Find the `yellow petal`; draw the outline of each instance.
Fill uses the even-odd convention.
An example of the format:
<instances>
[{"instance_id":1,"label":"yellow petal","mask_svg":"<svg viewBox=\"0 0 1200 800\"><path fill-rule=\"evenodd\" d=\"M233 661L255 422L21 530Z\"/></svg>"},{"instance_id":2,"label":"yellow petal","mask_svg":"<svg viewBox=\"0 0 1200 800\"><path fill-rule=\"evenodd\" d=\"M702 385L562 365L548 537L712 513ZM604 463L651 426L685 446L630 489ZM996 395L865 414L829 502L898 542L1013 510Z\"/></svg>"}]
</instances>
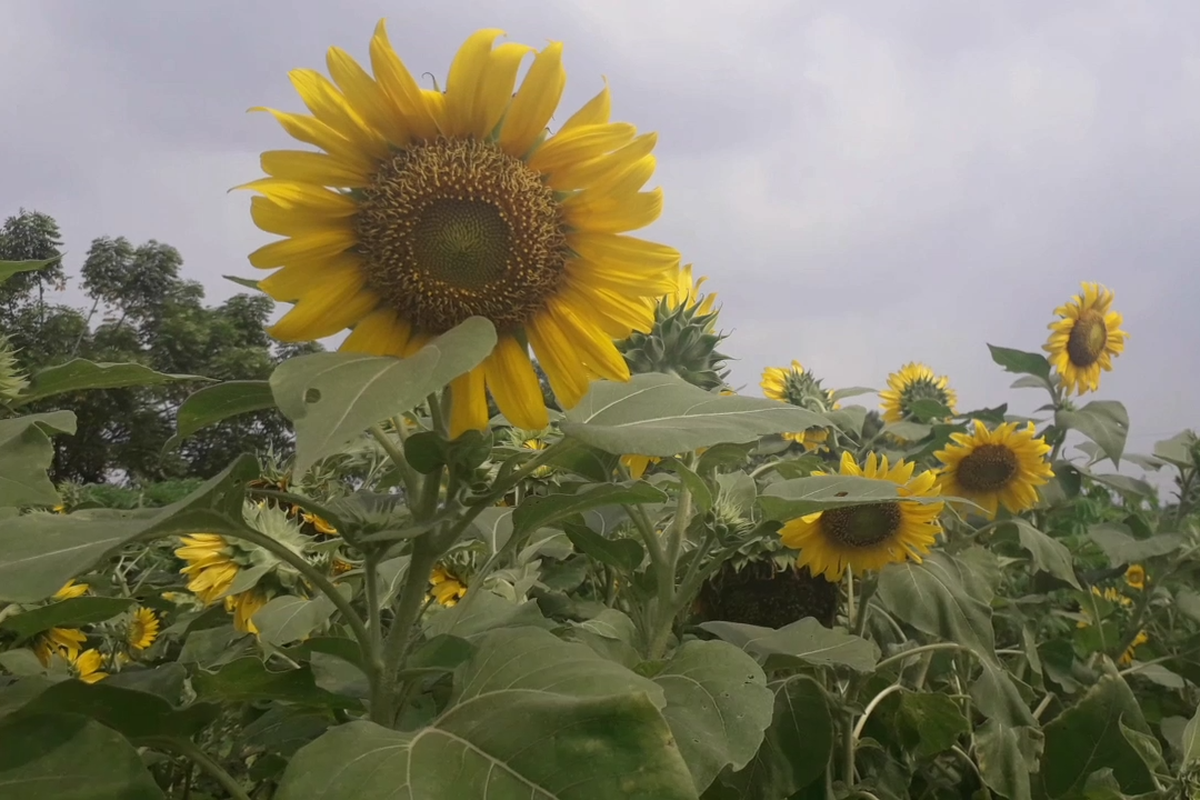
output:
<instances>
[{"instance_id":1,"label":"yellow petal","mask_svg":"<svg viewBox=\"0 0 1200 800\"><path fill-rule=\"evenodd\" d=\"M572 283L604 288L618 295L658 298L672 291L677 286L673 267L661 267L654 265L638 267L592 262L577 258L569 260L566 265L566 271Z\"/></svg>"},{"instance_id":2,"label":"yellow petal","mask_svg":"<svg viewBox=\"0 0 1200 800\"><path fill-rule=\"evenodd\" d=\"M372 128L380 132L388 141L397 146L404 147L409 144L410 135L403 118L396 110L389 97L379 85L349 54L337 47L330 47L326 61L330 75L347 100Z\"/></svg>"},{"instance_id":3,"label":"yellow petal","mask_svg":"<svg viewBox=\"0 0 1200 800\"><path fill-rule=\"evenodd\" d=\"M573 197L563 203L565 221L578 230L615 233L638 229L653 223L661 215L663 198L661 188L648 192L640 192L630 196L620 197L610 196L599 202L587 204L572 204Z\"/></svg>"},{"instance_id":4,"label":"yellow petal","mask_svg":"<svg viewBox=\"0 0 1200 800\"><path fill-rule=\"evenodd\" d=\"M632 236L581 231L568 234L566 243L582 258L591 262L637 269L644 266L649 269L676 269L682 259L679 251L671 247Z\"/></svg>"},{"instance_id":5,"label":"yellow petal","mask_svg":"<svg viewBox=\"0 0 1200 800\"><path fill-rule=\"evenodd\" d=\"M385 158L388 154L387 143L379 132L372 129L358 113L352 108L338 89L324 76L312 69L296 69L289 72L289 77L305 105L316 118L338 133L365 153L376 158Z\"/></svg>"},{"instance_id":6,"label":"yellow petal","mask_svg":"<svg viewBox=\"0 0 1200 800\"><path fill-rule=\"evenodd\" d=\"M563 406L569 408L576 405L588 389L588 374L569 338L559 327L551 315L544 313L538 316L526 326L526 332L535 355L556 397Z\"/></svg>"},{"instance_id":7,"label":"yellow petal","mask_svg":"<svg viewBox=\"0 0 1200 800\"><path fill-rule=\"evenodd\" d=\"M484 369L477 367L469 372L456 378L450 383L451 397L451 406L449 426L449 435L452 440L469 430L485 430L488 422L488 411L485 388Z\"/></svg>"},{"instance_id":8,"label":"yellow petal","mask_svg":"<svg viewBox=\"0 0 1200 800\"><path fill-rule=\"evenodd\" d=\"M606 80L605 85L601 91L567 120L560 129L560 133L583 126L609 123L611 108L611 96Z\"/></svg>"},{"instance_id":9,"label":"yellow petal","mask_svg":"<svg viewBox=\"0 0 1200 800\"><path fill-rule=\"evenodd\" d=\"M613 197L627 197L639 191L653 175L656 165L656 158L652 155L647 155L622 168L612 170L598 179L590 186L579 194L567 201L568 203L578 198L578 202L585 205L589 202L588 198L594 198L597 205L600 198Z\"/></svg>"},{"instance_id":10,"label":"yellow petal","mask_svg":"<svg viewBox=\"0 0 1200 800\"><path fill-rule=\"evenodd\" d=\"M490 62L490 56L495 39L504 33L498 29L484 29L473 33L459 49L449 69L446 87L446 114L448 129L444 132L449 136L460 137L473 133L477 102L482 84Z\"/></svg>"},{"instance_id":11,"label":"yellow petal","mask_svg":"<svg viewBox=\"0 0 1200 800\"><path fill-rule=\"evenodd\" d=\"M256 191L283 208L314 212L318 211L329 216L351 216L357 212L358 206L350 196L310 184L276 178L262 178L233 188L248 189Z\"/></svg>"},{"instance_id":12,"label":"yellow petal","mask_svg":"<svg viewBox=\"0 0 1200 800\"><path fill-rule=\"evenodd\" d=\"M504 151L518 158L523 158L543 133L558 104L565 86L566 74L561 62L562 44L554 41L545 49L538 53L510 106L500 133L499 142Z\"/></svg>"},{"instance_id":13,"label":"yellow petal","mask_svg":"<svg viewBox=\"0 0 1200 800\"><path fill-rule=\"evenodd\" d=\"M583 362L602 378L618 381L627 381L630 377L628 365L623 356L614 345L612 337L599 330L585 317L576 313L572 306L559 300L550 304L546 310L554 319L560 330L564 332L577 350Z\"/></svg>"},{"instance_id":14,"label":"yellow petal","mask_svg":"<svg viewBox=\"0 0 1200 800\"><path fill-rule=\"evenodd\" d=\"M438 125L429 105L423 96L422 91L392 47L387 36L385 20L380 20L370 44L370 54L373 71L378 82L400 112L414 138L422 140L433 140L439 135Z\"/></svg>"},{"instance_id":15,"label":"yellow petal","mask_svg":"<svg viewBox=\"0 0 1200 800\"><path fill-rule=\"evenodd\" d=\"M585 161L565 166L549 175L547 181L552 188L562 191L587 188L608 175L621 172L629 166L651 153L657 142L657 133L648 133L637 137L629 144L611 153ZM534 158L541 153L540 149L534 153Z\"/></svg>"},{"instance_id":16,"label":"yellow petal","mask_svg":"<svg viewBox=\"0 0 1200 800\"><path fill-rule=\"evenodd\" d=\"M366 171L372 168L373 162L362 149L320 120L306 115L292 114L265 107L254 107L250 111L264 111L272 114L288 134L299 141L316 146L359 170Z\"/></svg>"},{"instance_id":17,"label":"yellow petal","mask_svg":"<svg viewBox=\"0 0 1200 800\"><path fill-rule=\"evenodd\" d=\"M267 244L248 255L250 263L257 268L268 269L292 264L322 262L330 257L341 254L355 245L356 237L352 231L342 230L323 230Z\"/></svg>"},{"instance_id":18,"label":"yellow petal","mask_svg":"<svg viewBox=\"0 0 1200 800\"><path fill-rule=\"evenodd\" d=\"M277 150L264 152L261 157L261 165L264 172L273 177L288 180L299 181L319 186L361 188L369 185L370 177L368 172L333 156L321 153L302 151Z\"/></svg>"},{"instance_id":19,"label":"yellow petal","mask_svg":"<svg viewBox=\"0 0 1200 800\"><path fill-rule=\"evenodd\" d=\"M325 291L327 287L353 284L362 285L361 259L354 254L346 253L332 257L318 265L305 264L285 266L259 282L259 288L275 300L283 302L292 302L316 291Z\"/></svg>"},{"instance_id":20,"label":"yellow petal","mask_svg":"<svg viewBox=\"0 0 1200 800\"><path fill-rule=\"evenodd\" d=\"M476 103L473 129L469 132L480 138L486 138L492 133L503 116L512 98L516 76L522 61L527 54L535 50L530 46L514 43L503 43L491 52L491 62L479 87Z\"/></svg>"},{"instance_id":21,"label":"yellow petal","mask_svg":"<svg viewBox=\"0 0 1200 800\"><path fill-rule=\"evenodd\" d=\"M610 292L597 286L576 285L574 281L560 292L559 298L570 305L579 314L590 320L614 339L627 338L634 330L646 332L652 329L654 322L654 305L646 302L641 298L634 298Z\"/></svg>"},{"instance_id":22,"label":"yellow petal","mask_svg":"<svg viewBox=\"0 0 1200 800\"><path fill-rule=\"evenodd\" d=\"M325 290L305 295L287 314L267 331L270 335L282 341L306 341L324 338L354 325L378 305L378 297L360 286L355 288L357 281L349 281L336 285L329 285Z\"/></svg>"},{"instance_id":23,"label":"yellow petal","mask_svg":"<svg viewBox=\"0 0 1200 800\"><path fill-rule=\"evenodd\" d=\"M483 363L487 385L501 413L516 426L528 430L540 430L549 426L549 420L540 385L525 348L511 336L501 336L494 350Z\"/></svg>"},{"instance_id":24,"label":"yellow petal","mask_svg":"<svg viewBox=\"0 0 1200 800\"><path fill-rule=\"evenodd\" d=\"M379 308L369 314L357 323L339 348L340 351L362 353L381 356L403 357L411 332L411 326L405 321L401 320L395 312L387 308Z\"/></svg>"},{"instance_id":25,"label":"yellow petal","mask_svg":"<svg viewBox=\"0 0 1200 800\"><path fill-rule=\"evenodd\" d=\"M560 132L542 144L529 159L529 166L539 172L550 173L568 166L602 157L629 143L636 134L636 127L627 123L612 123L601 125L582 126L566 132Z\"/></svg>"},{"instance_id":26,"label":"yellow petal","mask_svg":"<svg viewBox=\"0 0 1200 800\"><path fill-rule=\"evenodd\" d=\"M302 210L294 207L286 208L263 196L256 196L251 199L251 216L257 226L267 232L285 236L300 236L321 231L341 231L354 232L353 220L346 216L331 216L321 211Z\"/></svg>"}]
</instances>

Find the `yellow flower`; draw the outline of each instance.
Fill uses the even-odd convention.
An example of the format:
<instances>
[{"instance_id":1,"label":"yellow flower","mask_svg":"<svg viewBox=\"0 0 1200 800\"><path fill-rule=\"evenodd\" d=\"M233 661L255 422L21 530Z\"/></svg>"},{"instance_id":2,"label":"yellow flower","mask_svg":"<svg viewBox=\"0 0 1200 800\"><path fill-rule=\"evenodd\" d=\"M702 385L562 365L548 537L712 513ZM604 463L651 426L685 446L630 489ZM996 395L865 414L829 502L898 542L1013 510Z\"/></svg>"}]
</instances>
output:
<instances>
[{"instance_id":1,"label":"yellow flower","mask_svg":"<svg viewBox=\"0 0 1200 800\"><path fill-rule=\"evenodd\" d=\"M848 566L854 571L877 570L890 563L898 563L909 559L920 562L922 555L928 553L941 529L938 518L944 507L944 502L921 503L905 500L897 500L828 510L793 519L784 525L780 532L783 545L800 551L796 564L807 567L814 576L822 574L830 581L839 581ZM839 474L889 481L897 485L899 498L937 496L933 472L925 472L913 477L914 464L899 460L889 468L888 458L869 454L864 467L860 467L849 452L843 452Z\"/></svg>"},{"instance_id":2,"label":"yellow flower","mask_svg":"<svg viewBox=\"0 0 1200 800\"><path fill-rule=\"evenodd\" d=\"M1148 642L1150 637L1144 630L1140 630L1130 645L1120 657L1119 662L1122 665L1128 665L1132 663L1135 657L1137 647Z\"/></svg>"},{"instance_id":3,"label":"yellow flower","mask_svg":"<svg viewBox=\"0 0 1200 800\"><path fill-rule=\"evenodd\" d=\"M1082 283L1083 294L1074 296L1071 301L1054 310L1060 319L1047 326L1053 331L1043 349L1049 353L1049 360L1059 374L1065 391L1080 394L1098 390L1101 371L1112 371L1112 358L1123 352L1128 334L1120 329L1123 319L1121 314L1110 311L1115 295L1112 291L1097 283Z\"/></svg>"},{"instance_id":4,"label":"yellow flower","mask_svg":"<svg viewBox=\"0 0 1200 800\"><path fill-rule=\"evenodd\" d=\"M1132 599L1120 593L1117 589L1110 587L1102 591L1097 586L1092 586L1091 591L1094 596L1099 597L1111 603L1125 607L1130 607L1133 603Z\"/></svg>"},{"instance_id":5,"label":"yellow flower","mask_svg":"<svg viewBox=\"0 0 1200 800\"><path fill-rule=\"evenodd\" d=\"M708 278L703 276L693 281L692 264L687 264L677 274L676 286L664 296L668 309L673 310L681 306L695 307L695 314L702 316L708 316L714 312L717 297L716 293L701 294L701 288ZM715 316L705 327L710 331L715 328Z\"/></svg>"},{"instance_id":6,"label":"yellow flower","mask_svg":"<svg viewBox=\"0 0 1200 800\"><path fill-rule=\"evenodd\" d=\"M126 632L126 641L129 647L138 650L143 650L149 648L157 638L161 625L160 621L151 609L139 606L134 612Z\"/></svg>"},{"instance_id":7,"label":"yellow flower","mask_svg":"<svg viewBox=\"0 0 1200 800\"><path fill-rule=\"evenodd\" d=\"M87 593L90 587L87 583L76 583L74 579L71 579L59 590L52 596L52 600L61 601L67 599L76 598L82 596Z\"/></svg>"},{"instance_id":8,"label":"yellow flower","mask_svg":"<svg viewBox=\"0 0 1200 800\"><path fill-rule=\"evenodd\" d=\"M910 416L913 403L920 400L931 400L942 404L954 412L957 400L956 392L949 388L947 376L937 376L932 369L926 365L915 362L910 362L888 377L888 389L880 392L884 420L888 422L898 422Z\"/></svg>"},{"instance_id":9,"label":"yellow flower","mask_svg":"<svg viewBox=\"0 0 1200 800\"><path fill-rule=\"evenodd\" d=\"M984 508L989 518L994 518L1001 503L1013 514L1031 508L1038 502L1037 487L1046 483L1053 477L1053 471L1045 457L1052 448L1041 438L1036 438L1033 422L1020 430L1016 422L1001 424L991 431L979 420L975 420L973 433L952 433L951 438L954 443L933 455L945 466L940 470L939 484L943 494L969 499Z\"/></svg>"},{"instance_id":10,"label":"yellow flower","mask_svg":"<svg viewBox=\"0 0 1200 800\"><path fill-rule=\"evenodd\" d=\"M537 438L527 438L522 443L522 447L529 450L540 451L545 450L548 446L545 441ZM534 470L530 476L537 479L545 478L553 472L553 467L546 465L542 465Z\"/></svg>"},{"instance_id":11,"label":"yellow flower","mask_svg":"<svg viewBox=\"0 0 1200 800\"><path fill-rule=\"evenodd\" d=\"M467 587L459 578L445 568L440 566L434 568L430 577L431 589L429 595L444 607L453 607L466 593Z\"/></svg>"},{"instance_id":12,"label":"yellow flower","mask_svg":"<svg viewBox=\"0 0 1200 800\"><path fill-rule=\"evenodd\" d=\"M209 605L221 597L231 586L239 570L238 564L231 559L232 549L225 538L217 534L198 533L180 538L185 546L175 550L175 556L187 562L187 566L180 570L182 574L188 575L190 579L187 585L188 590L196 594L205 605Z\"/></svg>"},{"instance_id":13,"label":"yellow flower","mask_svg":"<svg viewBox=\"0 0 1200 800\"><path fill-rule=\"evenodd\" d=\"M799 361L793 360L790 367L768 367L763 372L761 384L765 397L805 408L819 413L839 408L839 404L834 401L832 392L822 388L812 372L806 370ZM807 451L817 450L825 444L829 435L828 429L815 427L805 431L782 434L784 438L804 446Z\"/></svg>"},{"instance_id":14,"label":"yellow flower","mask_svg":"<svg viewBox=\"0 0 1200 800\"><path fill-rule=\"evenodd\" d=\"M101 670L103 663L103 658L100 652L94 648L81 652L77 656L67 657L72 675L86 683L92 684L107 677L107 673Z\"/></svg>"},{"instance_id":15,"label":"yellow flower","mask_svg":"<svg viewBox=\"0 0 1200 800\"><path fill-rule=\"evenodd\" d=\"M660 457L632 454L627 454L620 457L620 463L626 467L630 475L633 480L640 480L652 464L656 464L662 461Z\"/></svg>"},{"instance_id":16,"label":"yellow flower","mask_svg":"<svg viewBox=\"0 0 1200 800\"><path fill-rule=\"evenodd\" d=\"M234 626L236 630L243 633L258 634L259 630L252 620L253 615L259 610L266 605L270 598L264 592L257 589L252 589L234 595L226 596L224 602L226 610L234 615Z\"/></svg>"},{"instance_id":17,"label":"yellow flower","mask_svg":"<svg viewBox=\"0 0 1200 800\"><path fill-rule=\"evenodd\" d=\"M301 515L302 520L306 523L313 525L317 532L326 535L338 535L337 529L321 517L304 511Z\"/></svg>"},{"instance_id":18,"label":"yellow flower","mask_svg":"<svg viewBox=\"0 0 1200 800\"><path fill-rule=\"evenodd\" d=\"M261 229L286 237L249 255L254 267L277 270L259 285L272 298L297 304L269 332L283 342L319 339L352 328L341 350L404 357L473 315L495 323L499 343L481 365L451 382L450 435L487 426L489 390L501 413L520 429L539 430L549 426L548 414L527 347L531 346L558 400L568 409L576 405L594 377L628 381L629 368L613 341L652 328L655 310L646 300L674 290L681 256L672 248L625 235L659 218L662 190L641 191L655 169L655 134L639 134L631 124L610 122L610 97L607 86L549 136L546 130L566 84L560 42L537 52L521 85L513 92L521 61L535 49L514 42L492 46L502 31L487 28L471 35L451 63L444 91L422 89L393 49L381 21L370 44L372 77L339 48L330 48L327 60L332 82L312 69L293 70L291 80L312 116L269 110L291 136L324 152L270 151L261 156L266 178L253 182L252 218Z\"/></svg>"},{"instance_id":19,"label":"yellow flower","mask_svg":"<svg viewBox=\"0 0 1200 800\"><path fill-rule=\"evenodd\" d=\"M40 634L35 641L33 648L35 654L43 665L48 667L54 655L60 653L70 660L75 658L79 653L87 637L81 630L55 627Z\"/></svg>"},{"instance_id":20,"label":"yellow flower","mask_svg":"<svg viewBox=\"0 0 1200 800\"><path fill-rule=\"evenodd\" d=\"M1144 590L1147 579L1145 568L1139 564L1133 564L1128 567L1124 576L1126 584L1132 588L1138 590Z\"/></svg>"}]
</instances>

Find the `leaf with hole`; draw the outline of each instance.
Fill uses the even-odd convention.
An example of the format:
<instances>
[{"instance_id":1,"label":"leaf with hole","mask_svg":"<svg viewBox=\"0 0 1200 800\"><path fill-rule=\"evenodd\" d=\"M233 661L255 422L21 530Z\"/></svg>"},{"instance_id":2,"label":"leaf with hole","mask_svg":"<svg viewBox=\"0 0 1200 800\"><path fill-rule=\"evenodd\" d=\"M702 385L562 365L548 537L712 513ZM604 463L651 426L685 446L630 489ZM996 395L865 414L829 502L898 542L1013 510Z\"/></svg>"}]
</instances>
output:
<instances>
[{"instance_id":1,"label":"leaf with hole","mask_svg":"<svg viewBox=\"0 0 1200 800\"><path fill-rule=\"evenodd\" d=\"M165 446L167 450L173 449L184 439L208 426L237 415L276 408L270 385L267 381L228 381L203 388L190 395L179 408L177 415L177 430Z\"/></svg>"}]
</instances>

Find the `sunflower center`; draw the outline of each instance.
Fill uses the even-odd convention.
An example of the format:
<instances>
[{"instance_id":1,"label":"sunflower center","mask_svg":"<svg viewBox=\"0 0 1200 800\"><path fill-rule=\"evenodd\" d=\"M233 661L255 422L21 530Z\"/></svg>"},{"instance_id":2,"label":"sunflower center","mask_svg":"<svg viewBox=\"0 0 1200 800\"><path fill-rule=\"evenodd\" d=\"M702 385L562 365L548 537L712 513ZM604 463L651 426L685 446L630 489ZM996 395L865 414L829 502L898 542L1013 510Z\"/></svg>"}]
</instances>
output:
<instances>
[{"instance_id":1,"label":"sunflower center","mask_svg":"<svg viewBox=\"0 0 1200 800\"><path fill-rule=\"evenodd\" d=\"M891 502L855 506L828 510L821 514L821 530L829 537L844 546L866 548L874 546L888 540L899 530L902 520L902 513L898 503Z\"/></svg>"},{"instance_id":2,"label":"sunflower center","mask_svg":"<svg viewBox=\"0 0 1200 800\"><path fill-rule=\"evenodd\" d=\"M1016 473L1018 468L1018 461L1014 452L1006 446L995 444L985 444L977 447L959 463L957 471L958 482L968 491L983 493L997 491L1008 483Z\"/></svg>"},{"instance_id":3,"label":"sunflower center","mask_svg":"<svg viewBox=\"0 0 1200 800\"><path fill-rule=\"evenodd\" d=\"M1092 308L1083 312L1073 326L1068 338L1066 349L1070 361L1077 367L1088 367L1095 363L1103 352L1107 341L1107 329L1102 315Z\"/></svg>"},{"instance_id":4,"label":"sunflower center","mask_svg":"<svg viewBox=\"0 0 1200 800\"><path fill-rule=\"evenodd\" d=\"M418 330L441 334L472 316L487 317L501 330L519 328L535 316L560 286L569 254L561 212L552 190L525 163L482 141L441 139L396 153L378 169L370 185L361 191L355 224L369 286Z\"/></svg>"},{"instance_id":5,"label":"sunflower center","mask_svg":"<svg viewBox=\"0 0 1200 800\"><path fill-rule=\"evenodd\" d=\"M923 378L919 378L908 384L900 394L900 407L905 416L912 416L914 403L923 400L934 401L944 406L949 406L949 397L945 389L939 386L934 381Z\"/></svg>"}]
</instances>

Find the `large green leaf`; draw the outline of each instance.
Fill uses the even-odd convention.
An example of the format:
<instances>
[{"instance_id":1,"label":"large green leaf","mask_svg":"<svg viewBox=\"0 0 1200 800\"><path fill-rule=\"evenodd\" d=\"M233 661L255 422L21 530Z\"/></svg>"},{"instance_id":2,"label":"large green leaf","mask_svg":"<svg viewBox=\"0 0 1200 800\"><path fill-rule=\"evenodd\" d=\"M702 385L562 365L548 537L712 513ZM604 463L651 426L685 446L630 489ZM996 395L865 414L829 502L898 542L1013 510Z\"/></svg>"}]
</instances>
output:
<instances>
[{"instance_id":1,"label":"large green leaf","mask_svg":"<svg viewBox=\"0 0 1200 800\"><path fill-rule=\"evenodd\" d=\"M574 494L558 493L528 498L518 506L513 515L514 528L517 533L531 531L590 509L619 504L634 504L664 502L668 496L661 490L645 482L629 482L625 483L610 483L593 486Z\"/></svg>"},{"instance_id":2,"label":"large green leaf","mask_svg":"<svg viewBox=\"0 0 1200 800\"><path fill-rule=\"evenodd\" d=\"M880 572L877 595L889 612L923 632L970 648L983 658L994 660L994 635L990 607L965 589L959 577L959 571L952 556L936 551L927 555L922 563L908 562L888 565Z\"/></svg>"},{"instance_id":3,"label":"large green leaf","mask_svg":"<svg viewBox=\"0 0 1200 800\"><path fill-rule=\"evenodd\" d=\"M233 416L276 407L269 381L229 381L202 388L189 396L180 407L177 413L177 432L167 444L168 450L198 430Z\"/></svg>"},{"instance_id":4,"label":"large green leaf","mask_svg":"<svg viewBox=\"0 0 1200 800\"><path fill-rule=\"evenodd\" d=\"M77 627L81 625L107 621L128 609L135 601L131 599L100 597L79 597L68 599L6 618L0 623L0 627L15 632L20 640L54 627Z\"/></svg>"},{"instance_id":5,"label":"large green leaf","mask_svg":"<svg viewBox=\"0 0 1200 800\"><path fill-rule=\"evenodd\" d=\"M144 766L138 752L120 734L84 716L65 714L8 715L0 723L0 784L0 800L32 800L37 797L58 800L164 800L164 796Z\"/></svg>"},{"instance_id":6,"label":"large green leaf","mask_svg":"<svg viewBox=\"0 0 1200 800\"><path fill-rule=\"evenodd\" d=\"M1074 411L1061 410L1056 413L1055 421L1057 426L1076 430L1082 433L1098 445L1112 461L1114 466L1118 466L1125 447L1129 426L1128 412L1121 402L1109 400L1095 400Z\"/></svg>"},{"instance_id":7,"label":"large green leaf","mask_svg":"<svg viewBox=\"0 0 1200 800\"><path fill-rule=\"evenodd\" d=\"M691 777L660 713L644 695L573 697L525 690L492 694L450 709L431 725L413 732L394 731L368 722L353 722L333 729L294 754L275 796L276 800L460 800L475 797L497 800L697 800Z\"/></svg>"},{"instance_id":8,"label":"large green leaf","mask_svg":"<svg viewBox=\"0 0 1200 800\"><path fill-rule=\"evenodd\" d=\"M872 642L839 629L826 629L815 618L807 617L778 629L723 621L702 622L702 628L753 656L766 659L768 668L805 665L819 666L845 666L860 672L870 672L878 661L880 654L879 648Z\"/></svg>"},{"instance_id":9,"label":"large green leaf","mask_svg":"<svg viewBox=\"0 0 1200 800\"><path fill-rule=\"evenodd\" d=\"M1182 546L1185 540L1181 535L1172 533L1160 533L1144 539L1136 539L1131 535L1131 531L1127 526L1117 523L1099 523L1089 527L1088 535L1102 550L1113 566L1135 563L1174 552Z\"/></svg>"},{"instance_id":10,"label":"large green leaf","mask_svg":"<svg viewBox=\"0 0 1200 800\"><path fill-rule=\"evenodd\" d=\"M950 749L965 734L970 732L971 726L961 711L957 701L943 693L917 692L903 690L898 695L890 721L895 742L921 759L928 758Z\"/></svg>"},{"instance_id":11,"label":"large green leaf","mask_svg":"<svg viewBox=\"0 0 1200 800\"><path fill-rule=\"evenodd\" d=\"M773 716L762 743L755 756L747 766L736 773L722 775L721 782L737 792L729 796L744 800L776 800L789 797L813 782L825 771L833 744L833 728L832 719L822 686L810 677L799 675L771 683L768 687L774 694Z\"/></svg>"},{"instance_id":12,"label":"large green leaf","mask_svg":"<svg viewBox=\"0 0 1200 800\"><path fill-rule=\"evenodd\" d=\"M500 628L507 628L536 626L553 627L553 623L543 617L537 602L533 601L518 603L487 590L468 591L465 598L452 608L442 609L430 615L425 627L429 636L450 635L470 639Z\"/></svg>"},{"instance_id":13,"label":"large green leaf","mask_svg":"<svg viewBox=\"0 0 1200 800\"><path fill-rule=\"evenodd\" d=\"M372 425L414 408L430 394L477 366L495 348L496 336L492 322L480 317L473 317L429 343L411 357L403 359L357 355L352 353L318 353L290 359L277 367L269 381L278 408L294 423L297 441L294 471L302 475L317 461L336 452Z\"/></svg>"},{"instance_id":14,"label":"large green leaf","mask_svg":"<svg viewBox=\"0 0 1200 800\"><path fill-rule=\"evenodd\" d=\"M1186 725L1181 736L1180 749L1182 757L1182 766L1187 767L1200 761L1200 707Z\"/></svg>"},{"instance_id":15,"label":"large green leaf","mask_svg":"<svg viewBox=\"0 0 1200 800\"><path fill-rule=\"evenodd\" d=\"M280 646L305 639L326 623L335 610L334 604L323 594L312 600L289 595L282 595L271 600L253 615L253 621L259 632L260 640L272 645Z\"/></svg>"},{"instance_id":16,"label":"large green leaf","mask_svg":"<svg viewBox=\"0 0 1200 800\"><path fill-rule=\"evenodd\" d=\"M1036 722L1025 699L1018 688L1016 679L1000 664L988 658L981 658L981 673L968 690L978 709L984 716L1011 727L1035 726Z\"/></svg>"},{"instance_id":17,"label":"large green leaf","mask_svg":"<svg viewBox=\"0 0 1200 800\"><path fill-rule=\"evenodd\" d=\"M738 771L753 758L763 740L763 733L772 720L774 694L767 688L765 675L755 660L737 648L721 641L690 641L681 646L653 680L664 690L667 705L663 712L695 783L697 792L703 792L725 767Z\"/></svg>"},{"instance_id":18,"label":"large green leaf","mask_svg":"<svg viewBox=\"0 0 1200 800\"><path fill-rule=\"evenodd\" d=\"M863 477L836 475L824 475L798 478L776 482L767 486L759 500L759 504L765 514L772 519L785 520L824 510L884 502L901 499L898 491L900 486L892 482ZM902 498L908 502L943 502L943 497L925 498Z\"/></svg>"},{"instance_id":19,"label":"large green leaf","mask_svg":"<svg viewBox=\"0 0 1200 800\"><path fill-rule=\"evenodd\" d=\"M165 699L158 695L112 685L107 681L88 684L81 681L68 680L60 682L43 692L24 708L27 713L76 713L90 717L134 741L145 742L149 740L193 736L218 717L220 707L210 703L198 703L183 709L176 709Z\"/></svg>"},{"instance_id":20,"label":"large green leaf","mask_svg":"<svg viewBox=\"0 0 1200 800\"><path fill-rule=\"evenodd\" d=\"M4 283L15 274L23 272L37 271L45 268L60 261L60 257L55 257L50 259L42 260L8 261L0 260L0 284Z\"/></svg>"},{"instance_id":21,"label":"large green leaf","mask_svg":"<svg viewBox=\"0 0 1200 800\"><path fill-rule=\"evenodd\" d=\"M1052 798L1067 796L1082 789L1091 774L1103 768L1110 768L1123 791L1130 794L1149 792L1155 788L1153 778L1137 749L1127 739L1121 730L1121 723L1138 732L1149 733L1137 701L1125 681L1110 668L1110 672L1088 691L1084 697L1045 726L1045 746L1041 767L1046 794Z\"/></svg>"},{"instance_id":22,"label":"large green leaf","mask_svg":"<svg viewBox=\"0 0 1200 800\"><path fill-rule=\"evenodd\" d=\"M1169 439L1156 441L1153 451L1153 455L1176 466L1187 468L1193 465L1193 454L1194 450L1200 442L1195 432L1191 430L1185 430Z\"/></svg>"},{"instance_id":23,"label":"large green leaf","mask_svg":"<svg viewBox=\"0 0 1200 800\"><path fill-rule=\"evenodd\" d=\"M988 344L993 361L1012 373L1034 375L1045 380L1049 378L1051 366L1045 357L1041 354L1000 347Z\"/></svg>"},{"instance_id":24,"label":"large green leaf","mask_svg":"<svg viewBox=\"0 0 1200 800\"><path fill-rule=\"evenodd\" d=\"M53 459L53 446L49 437L55 433L75 434L76 416L69 411L55 411L0 421L0 507L53 506L60 501L59 495L46 474Z\"/></svg>"},{"instance_id":25,"label":"large green leaf","mask_svg":"<svg viewBox=\"0 0 1200 800\"><path fill-rule=\"evenodd\" d=\"M819 414L780 402L761 398L714 395L673 376L652 373L636 375L627 383L600 381L592 384L592 388L576 407L567 413L562 428L565 433L587 444L614 454L636 454L665 457L721 443L750 442L764 435L797 431L827 425L826 420Z\"/></svg>"},{"instance_id":26,"label":"large green leaf","mask_svg":"<svg viewBox=\"0 0 1200 800\"><path fill-rule=\"evenodd\" d=\"M354 700L340 697L316 687L311 669L270 670L256 655L233 660L215 672L200 672L193 677L193 685L200 699L209 701L252 702L272 699L309 705L342 708L358 705Z\"/></svg>"},{"instance_id":27,"label":"large green leaf","mask_svg":"<svg viewBox=\"0 0 1200 800\"><path fill-rule=\"evenodd\" d=\"M604 564L611 566L627 574L633 573L642 562L645 556L645 550L639 542L630 538L608 538L594 532L585 526L568 524L565 529L568 538L577 550Z\"/></svg>"},{"instance_id":28,"label":"large green leaf","mask_svg":"<svg viewBox=\"0 0 1200 800\"><path fill-rule=\"evenodd\" d=\"M170 382L185 381L206 381L210 379L194 375L161 373L137 363L99 363L81 359L73 359L62 364L43 369L31 376L30 384L17 399L18 404L30 403L55 395L90 390L156 385Z\"/></svg>"},{"instance_id":29,"label":"large green leaf","mask_svg":"<svg viewBox=\"0 0 1200 800\"><path fill-rule=\"evenodd\" d=\"M1077 589L1081 588L1076 577L1070 550L1064 545L1036 528L1022 518L1017 517L1010 521L1016 528L1021 546L1031 554L1033 564L1037 569L1048 573L1068 583Z\"/></svg>"},{"instance_id":30,"label":"large green leaf","mask_svg":"<svg viewBox=\"0 0 1200 800\"><path fill-rule=\"evenodd\" d=\"M975 736L977 762L984 781L992 791L1009 800L1031 800L1030 773L1037 769L1043 734L1035 728L1023 727L1017 728L1004 725L993 719L976 729Z\"/></svg>"}]
</instances>

